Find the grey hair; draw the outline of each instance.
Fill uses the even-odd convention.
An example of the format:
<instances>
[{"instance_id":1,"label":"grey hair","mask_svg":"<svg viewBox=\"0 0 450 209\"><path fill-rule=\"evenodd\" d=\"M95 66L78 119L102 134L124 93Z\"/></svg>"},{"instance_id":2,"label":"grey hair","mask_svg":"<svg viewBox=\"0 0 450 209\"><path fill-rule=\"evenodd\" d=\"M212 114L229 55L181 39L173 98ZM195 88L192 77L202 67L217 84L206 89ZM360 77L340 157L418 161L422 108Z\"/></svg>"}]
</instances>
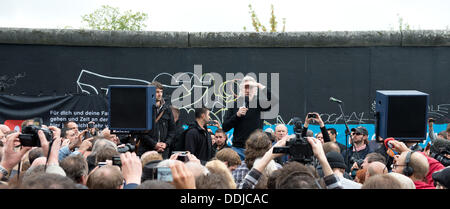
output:
<instances>
[{"instance_id":1,"label":"grey hair","mask_svg":"<svg viewBox=\"0 0 450 209\"><path fill-rule=\"evenodd\" d=\"M111 147L115 149L117 152L117 145L113 142L109 140L105 139L97 139L93 146L92 151L92 152L94 155L97 151L106 147Z\"/></svg>"}]
</instances>

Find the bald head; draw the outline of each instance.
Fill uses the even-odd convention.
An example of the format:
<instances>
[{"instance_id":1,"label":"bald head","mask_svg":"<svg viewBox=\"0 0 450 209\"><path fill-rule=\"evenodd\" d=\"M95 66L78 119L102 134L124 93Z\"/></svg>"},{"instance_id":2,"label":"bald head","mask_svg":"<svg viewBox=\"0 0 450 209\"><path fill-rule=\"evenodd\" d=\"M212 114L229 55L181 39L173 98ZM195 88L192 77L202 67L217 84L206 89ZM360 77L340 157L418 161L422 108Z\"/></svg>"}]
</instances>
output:
<instances>
[{"instance_id":1,"label":"bald head","mask_svg":"<svg viewBox=\"0 0 450 209\"><path fill-rule=\"evenodd\" d=\"M1 124L0 125L0 131L4 133L5 135L6 133L11 131L9 127L5 125Z\"/></svg>"},{"instance_id":2,"label":"bald head","mask_svg":"<svg viewBox=\"0 0 450 209\"><path fill-rule=\"evenodd\" d=\"M413 173L410 177L420 181L424 179L429 170L429 164L427 158L422 154L418 152L413 152L410 157L410 159L409 166L413 169ZM403 174L403 169L405 168L406 164L406 157L409 152L404 152L398 157L394 158L395 164L399 165L401 165L392 170L394 171L394 172Z\"/></svg>"},{"instance_id":3,"label":"bald head","mask_svg":"<svg viewBox=\"0 0 450 209\"><path fill-rule=\"evenodd\" d=\"M388 173L388 171L386 167L383 163L376 161L374 162L373 162L368 165L367 171L366 175L367 173L366 180L369 177L374 176L380 174L384 174Z\"/></svg>"},{"instance_id":4,"label":"bald head","mask_svg":"<svg viewBox=\"0 0 450 209\"><path fill-rule=\"evenodd\" d=\"M277 141L281 140L283 137L287 135L288 131L287 127L284 124L280 124L276 126L275 131L275 136Z\"/></svg>"}]
</instances>

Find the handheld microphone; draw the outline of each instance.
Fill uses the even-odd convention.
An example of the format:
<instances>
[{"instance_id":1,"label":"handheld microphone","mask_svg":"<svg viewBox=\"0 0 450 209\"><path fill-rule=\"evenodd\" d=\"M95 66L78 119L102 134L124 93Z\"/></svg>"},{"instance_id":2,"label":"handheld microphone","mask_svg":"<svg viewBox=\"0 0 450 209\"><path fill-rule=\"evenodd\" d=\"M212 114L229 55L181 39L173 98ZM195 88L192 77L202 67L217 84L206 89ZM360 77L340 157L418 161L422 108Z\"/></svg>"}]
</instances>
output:
<instances>
[{"instance_id":1,"label":"handheld microphone","mask_svg":"<svg viewBox=\"0 0 450 209\"><path fill-rule=\"evenodd\" d=\"M334 97L330 97L329 100L333 102L335 102L341 104L342 102L342 101L335 98Z\"/></svg>"},{"instance_id":2,"label":"handheld microphone","mask_svg":"<svg viewBox=\"0 0 450 209\"><path fill-rule=\"evenodd\" d=\"M391 142L392 141L396 140L393 138L388 138L384 140L384 144L386 148L390 148L390 149L394 148L394 147Z\"/></svg>"},{"instance_id":3,"label":"handheld microphone","mask_svg":"<svg viewBox=\"0 0 450 209\"><path fill-rule=\"evenodd\" d=\"M247 96L245 96L244 101L245 104L243 105L247 108L249 108L249 97Z\"/></svg>"}]
</instances>

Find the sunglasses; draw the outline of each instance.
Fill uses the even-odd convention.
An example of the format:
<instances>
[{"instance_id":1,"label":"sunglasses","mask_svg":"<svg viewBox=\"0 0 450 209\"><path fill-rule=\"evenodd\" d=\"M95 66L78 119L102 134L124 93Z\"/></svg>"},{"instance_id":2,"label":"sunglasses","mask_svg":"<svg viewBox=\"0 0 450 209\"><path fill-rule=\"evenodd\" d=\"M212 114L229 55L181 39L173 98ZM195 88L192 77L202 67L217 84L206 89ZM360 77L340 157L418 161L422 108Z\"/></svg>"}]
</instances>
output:
<instances>
[{"instance_id":1,"label":"sunglasses","mask_svg":"<svg viewBox=\"0 0 450 209\"><path fill-rule=\"evenodd\" d=\"M350 134L352 135L363 135L360 133L353 132L353 133Z\"/></svg>"}]
</instances>

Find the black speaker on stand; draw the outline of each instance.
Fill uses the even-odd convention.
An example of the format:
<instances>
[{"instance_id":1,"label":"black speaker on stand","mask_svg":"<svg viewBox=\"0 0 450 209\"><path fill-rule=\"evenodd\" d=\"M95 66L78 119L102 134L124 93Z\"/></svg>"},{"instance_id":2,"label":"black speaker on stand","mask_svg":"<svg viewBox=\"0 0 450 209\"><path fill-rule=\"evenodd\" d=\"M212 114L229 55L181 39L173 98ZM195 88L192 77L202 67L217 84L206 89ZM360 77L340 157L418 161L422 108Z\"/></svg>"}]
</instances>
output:
<instances>
[{"instance_id":1,"label":"black speaker on stand","mask_svg":"<svg viewBox=\"0 0 450 209\"><path fill-rule=\"evenodd\" d=\"M412 142L420 142L426 139L427 122L427 118L429 98L429 94L414 90L376 90L376 116L377 120L376 135L381 137L384 139L391 137L395 138L396 140Z\"/></svg>"}]
</instances>

